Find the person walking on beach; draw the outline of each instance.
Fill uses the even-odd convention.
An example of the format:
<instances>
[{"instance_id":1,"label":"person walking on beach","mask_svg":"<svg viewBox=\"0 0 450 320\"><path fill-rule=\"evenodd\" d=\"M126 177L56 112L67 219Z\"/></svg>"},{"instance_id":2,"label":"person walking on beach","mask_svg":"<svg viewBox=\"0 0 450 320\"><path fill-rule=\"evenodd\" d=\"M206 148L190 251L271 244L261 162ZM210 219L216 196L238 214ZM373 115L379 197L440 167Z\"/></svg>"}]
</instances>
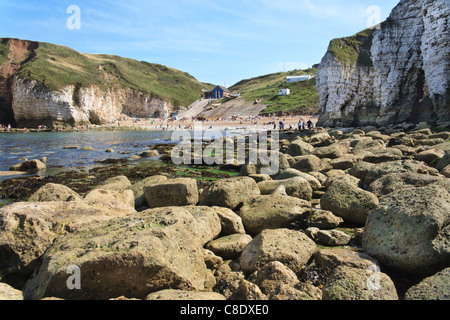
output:
<instances>
[{"instance_id":1,"label":"person walking on beach","mask_svg":"<svg viewBox=\"0 0 450 320\"><path fill-rule=\"evenodd\" d=\"M307 123L309 131L310 130L311 130L313 126L313 124L311 120L310 119Z\"/></svg>"}]
</instances>

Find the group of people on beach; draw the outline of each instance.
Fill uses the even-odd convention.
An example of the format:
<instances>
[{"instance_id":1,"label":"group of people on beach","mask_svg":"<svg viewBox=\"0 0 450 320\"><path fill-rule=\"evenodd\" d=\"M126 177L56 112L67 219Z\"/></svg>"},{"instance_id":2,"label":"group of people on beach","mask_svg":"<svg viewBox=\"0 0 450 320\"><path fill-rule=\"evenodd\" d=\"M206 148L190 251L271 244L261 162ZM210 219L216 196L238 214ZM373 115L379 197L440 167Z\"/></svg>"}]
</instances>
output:
<instances>
[{"instance_id":1,"label":"group of people on beach","mask_svg":"<svg viewBox=\"0 0 450 320\"><path fill-rule=\"evenodd\" d=\"M7 126L2 124L0 124L0 130L9 132L11 130L11 126L9 123Z\"/></svg>"}]
</instances>

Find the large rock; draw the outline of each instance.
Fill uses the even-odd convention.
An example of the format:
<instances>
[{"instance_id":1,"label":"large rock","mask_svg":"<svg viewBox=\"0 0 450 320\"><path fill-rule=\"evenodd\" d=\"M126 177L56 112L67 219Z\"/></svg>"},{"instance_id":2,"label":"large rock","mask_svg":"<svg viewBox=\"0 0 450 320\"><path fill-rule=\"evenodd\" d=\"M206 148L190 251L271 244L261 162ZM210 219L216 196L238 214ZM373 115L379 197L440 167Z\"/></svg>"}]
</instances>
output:
<instances>
[{"instance_id":1,"label":"large rock","mask_svg":"<svg viewBox=\"0 0 450 320\"><path fill-rule=\"evenodd\" d=\"M405 295L405 300L431 300L435 301L440 300L450 300L450 268L446 268L438 273L423 280L419 283L413 287L409 288Z\"/></svg>"},{"instance_id":2,"label":"large rock","mask_svg":"<svg viewBox=\"0 0 450 320\"><path fill-rule=\"evenodd\" d=\"M347 245L350 241L351 240L351 236L342 231L338 230L319 230L315 235L314 240L320 243L330 246L343 246Z\"/></svg>"},{"instance_id":3,"label":"large rock","mask_svg":"<svg viewBox=\"0 0 450 320\"><path fill-rule=\"evenodd\" d=\"M122 296L133 298L144 299L151 293L168 288L191 291L201 291L205 289L205 283L210 282L212 275L205 265L201 239L197 236L196 219L187 209L177 207L153 209L89 226L64 237L59 237L44 255L40 265L23 289L25 299L41 299L45 297L54 297L72 300L104 300ZM67 284L69 276L67 270L72 266L78 267L81 284L81 290L69 290Z\"/></svg>"},{"instance_id":4,"label":"large rock","mask_svg":"<svg viewBox=\"0 0 450 320\"><path fill-rule=\"evenodd\" d=\"M84 202L51 202L29 203L24 202L10 205L0 209L0 278L4 281L18 286L23 285L23 282L35 268L39 258L52 244L56 237L72 232L84 226L135 213L134 209L120 202L112 202L107 205L90 205Z\"/></svg>"},{"instance_id":5,"label":"large rock","mask_svg":"<svg viewBox=\"0 0 450 320\"><path fill-rule=\"evenodd\" d=\"M61 201L65 202L69 200L72 201L82 201L80 195L71 189L63 185L58 184L48 183L42 187L37 190L28 200L30 202L46 202Z\"/></svg>"},{"instance_id":6,"label":"large rock","mask_svg":"<svg viewBox=\"0 0 450 320\"><path fill-rule=\"evenodd\" d=\"M287 194L287 195L308 201L311 200L313 192L312 188L309 182L305 179L299 176L291 178L282 180L277 180L263 181L258 183L258 187L262 195L268 195L272 194L276 191L278 187L283 186Z\"/></svg>"},{"instance_id":7,"label":"large rock","mask_svg":"<svg viewBox=\"0 0 450 320\"><path fill-rule=\"evenodd\" d=\"M245 234L246 232L245 228L242 221L241 217L229 208L217 207L212 207L218 216L219 217L222 229L221 234L222 236L234 234Z\"/></svg>"},{"instance_id":8,"label":"large rock","mask_svg":"<svg viewBox=\"0 0 450 320\"><path fill-rule=\"evenodd\" d=\"M312 154L320 158L325 158L336 159L341 157L344 155L349 153L350 149L350 143L348 142L337 142L327 146L316 148L314 152Z\"/></svg>"},{"instance_id":9,"label":"large rock","mask_svg":"<svg viewBox=\"0 0 450 320\"><path fill-rule=\"evenodd\" d=\"M23 300L23 297L22 292L4 283L0 283L0 301L19 301Z\"/></svg>"},{"instance_id":10,"label":"large rock","mask_svg":"<svg viewBox=\"0 0 450 320\"><path fill-rule=\"evenodd\" d=\"M399 300L398 295L394 284L387 274L380 272L375 268L369 272L365 269L355 268L344 266L338 266L328 278L323 290L323 300L393 300Z\"/></svg>"},{"instance_id":11,"label":"large rock","mask_svg":"<svg viewBox=\"0 0 450 320\"><path fill-rule=\"evenodd\" d=\"M278 261L274 261L268 263L250 276L249 280L258 286L264 294L268 296L269 300L312 300L311 296L304 292L299 290L300 282L293 271Z\"/></svg>"},{"instance_id":12,"label":"large rock","mask_svg":"<svg viewBox=\"0 0 450 320\"><path fill-rule=\"evenodd\" d=\"M401 189L383 197L380 204L369 213L363 239L363 248L366 253L377 259L380 263L405 272L420 274L434 272L450 264L450 232L449 228L450 216L450 195L445 189L436 185L430 185L425 187Z\"/></svg>"},{"instance_id":13,"label":"large rock","mask_svg":"<svg viewBox=\"0 0 450 320\"><path fill-rule=\"evenodd\" d=\"M446 152L446 154L440 160L436 165L436 169L440 171L441 171L450 164L450 152Z\"/></svg>"},{"instance_id":14,"label":"large rock","mask_svg":"<svg viewBox=\"0 0 450 320\"><path fill-rule=\"evenodd\" d=\"M334 214L342 218L347 222L359 225L364 225L370 210L378 205L379 201L375 195L360 188L354 183L351 180L344 177L333 182L326 192L321 198L320 203L322 209L330 211Z\"/></svg>"},{"instance_id":15,"label":"large rock","mask_svg":"<svg viewBox=\"0 0 450 320\"><path fill-rule=\"evenodd\" d=\"M417 153L414 157L415 160L422 161L426 163L431 166L436 166L439 162L445 155L445 151L438 149L430 149Z\"/></svg>"},{"instance_id":16,"label":"large rock","mask_svg":"<svg viewBox=\"0 0 450 320\"><path fill-rule=\"evenodd\" d=\"M317 190L321 188L322 186L320 181L315 177L307 173L302 172L296 169L290 168L280 173L276 178L276 180L283 180L298 177L305 178L303 179L307 180L313 190Z\"/></svg>"},{"instance_id":17,"label":"large rock","mask_svg":"<svg viewBox=\"0 0 450 320\"><path fill-rule=\"evenodd\" d=\"M165 176L161 175L158 175L154 176L148 177L143 180L140 181L133 184L126 189L128 189L132 190L134 195L135 201L135 208L139 208L147 206L147 203L145 197L144 191L144 187L164 182L168 180L169 179Z\"/></svg>"},{"instance_id":18,"label":"large rock","mask_svg":"<svg viewBox=\"0 0 450 320\"><path fill-rule=\"evenodd\" d=\"M367 174L364 178L364 180L367 185L371 183L385 175L389 174L398 173L407 173L405 172L415 173L437 175L438 171L434 168L429 167L424 163L420 161L412 160L402 160L398 161L391 161L386 163L382 163L376 164L368 170Z\"/></svg>"},{"instance_id":19,"label":"large rock","mask_svg":"<svg viewBox=\"0 0 450 320\"><path fill-rule=\"evenodd\" d=\"M331 249L322 249L318 251L314 254L314 260L317 266L328 269L333 270L340 266L345 266L353 268L357 268L366 270L370 269L374 269L374 267L379 267L378 261L363 252L356 251L347 249L338 249L335 248Z\"/></svg>"},{"instance_id":20,"label":"large rock","mask_svg":"<svg viewBox=\"0 0 450 320\"><path fill-rule=\"evenodd\" d=\"M218 301L227 300L224 296L218 293L212 292L198 292L186 291L180 290L166 289L149 294L144 300L161 301Z\"/></svg>"},{"instance_id":21,"label":"large rock","mask_svg":"<svg viewBox=\"0 0 450 320\"><path fill-rule=\"evenodd\" d=\"M323 166L321 160L317 156L313 155L308 155L306 156L296 157L296 162L291 167L300 171L308 173L309 172L319 172L322 170Z\"/></svg>"},{"instance_id":22,"label":"large rock","mask_svg":"<svg viewBox=\"0 0 450 320\"><path fill-rule=\"evenodd\" d=\"M260 196L255 196L246 200L240 211L240 216L247 232L255 235L266 229L275 229L288 227L291 223L302 219L308 216L311 209L311 204L307 201L288 196L268 195L264 195Z\"/></svg>"},{"instance_id":23,"label":"large rock","mask_svg":"<svg viewBox=\"0 0 450 320\"><path fill-rule=\"evenodd\" d=\"M89 204L107 205L109 203L113 203L119 201L124 203L134 209L135 203L134 196L131 190L118 191L113 189L104 189L98 188L100 189L95 189L91 191L85 195L84 200Z\"/></svg>"},{"instance_id":24,"label":"large rock","mask_svg":"<svg viewBox=\"0 0 450 320\"><path fill-rule=\"evenodd\" d=\"M192 215L195 219L195 232L196 236L200 241L204 245L209 242L216 238L221 233L222 229L222 225L216 209L208 207L202 206L185 206L184 209ZM152 211L149 211L150 214Z\"/></svg>"},{"instance_id":25,"label":"large rock","mask_svg":"<svg viewBox=\"0 0 450 320\"><path fill-rule=\"evenodd\" d=\"M315 149L314 146L313 146L299 138L291 142L287 151L285 152L288 154L295 157L296 156L302 156L309 155L313 153Z\"/></svg>"},{"instance_id":26,"label":"large rock","mask_svg":"<svg viewBox=\"0 0 450 320\"><path fill-rule=\"evenodd\" d=\"M205 189L201 195L199 204L203 206L215 206L228 208L233 210L235 209L251 196L260 195L260 191L256 182L252 178L246 177L235 177L237 178L224 179L215 182Z\"/></svg>"},{"instance_id":27,"label":"large rock","mask_svg":"<svg viewBox=\"0 0 450 320\"><path fill-rule=\"evenodd\" d=\"M248 235L244 234L233 234L235 235L230 235L219 238L212 241L206 244L205 248L211 251L215 254L225 259L234 259L239 257L243 249L252 241L252 237Z\"/></svg>"},{"instance_id":28,"label":"large rock","mask_svg":"<svg viewBox=\"0 0 450 320\"><path fill-rule=\"evenodd\" d=\"M331 166L335 169L346 170L351 168L357 163L359 159L357 156L351 154L347 154L335 159L330 162Z\"/></svg>"},{"instance_id":29,"label":"large rock","mask_svg":"<svg viewBox=\"0 0 450 320\"><path fill-rule=\"evenodd\" d=\"M403 188L412 187L422 187L442 180L442 178L440 177L423 174L413 173L405 172L407 173L393 173L383 176L369 185L368 191L369 191L380 197L388 194Z\"/></svg>"},{"instance_id":30,"label":"large rock","mask_svg":"<svg viewBox=\"0 0 450 320\"><path fill-rule=\"evenodd\" d=\"M147 204L149 208L165 207L170 206L182 206L197 205L199 198L197 186L197 182L195 179L185 178L179 178L177 179L173 179L150 185L144 187L144 192Z\"/></svg>"},{"instance_id":31,"label":"large rock","mask_svg":"<svg viewBox=\"0 0 450 320\"><path fill-rule=\"evenodd\" d=\"M99 187L100 188L106 190L123 191L129 187L131 186L131 182L129 180L126 176L116 176L118 177L113 177L108 179L102 183Z\"/></svg>"},{"instance_id":32,"label":"large rock","mask_svg":"<svg viewBox=\"0 0 450 320\"><path fill-rule=\"evenodd\" d=\"M305 220L306 225L309 227L313 227L326 230L337 228L339 226L345 222L342 218L335 215L330 211L316 209L312 210Z\"/></svg>"},{"instance_id":33,"label":"large rock","mask_svg":"<svg viewBox=\"0 0 450 320\"><path fill-rule=\"evenodd\" d=\"M312 256L317 250L317 246L310 238L300 231L285 229L274 229L272 230L264 230L256 237L249 244L243 251L240 258L241 267L244 272L250 274L256 271L266 264L273 261L279 261L295 272L299 272L305 264L306 265Z\"/></svg>"},{"instance_id":34,"label":"large rock","mask_svg":"<svg viewBox=\"0 0 450 320\"><path fill-rule=\"evenodd\" d=\"M42 161L35 159L34 160L26 161L10 168L10 171L15 171L24 172L35 173L46 170L46 166Z\"/></svg>"}]
</instances>

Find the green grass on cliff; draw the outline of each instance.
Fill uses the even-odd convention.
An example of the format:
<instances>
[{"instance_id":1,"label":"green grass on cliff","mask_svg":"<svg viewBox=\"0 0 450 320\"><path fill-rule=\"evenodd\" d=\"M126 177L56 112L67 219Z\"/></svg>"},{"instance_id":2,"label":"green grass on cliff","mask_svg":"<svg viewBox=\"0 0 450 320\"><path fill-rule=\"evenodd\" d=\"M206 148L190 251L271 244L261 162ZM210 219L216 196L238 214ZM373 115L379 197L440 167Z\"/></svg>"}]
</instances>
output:
<instances>
[{"instance_id":1,"label":"green grass on cliff","mask_svg":"<svg viewBox=\"0 0 450 320\"><path fill-rule=\"evenodd\" d=\"M308 69L306 70L296 70L285 73L281 72L241 81L230 88L231 92L240 92L242 97L248 102L252 102L261 99L261 104L267 104L268 106L263 112L264 114L275 113L286 113L313 114L317 113L319 102L319 95L316 89L316 79L314 78L308 81L293 83L286 83L286 76L307 75L316 75L316 69ZM278 96L279 89L289 88L292 93L288 96Z\"/></svg>"},{"instance_id":2,"label":"green grass on cliff","mask_svg":"<svg viewBox=\"0 0 450 320\"><path fill-rule=\"evenodd\" d=\"M189 105L198 98L204 88L210 89L212 86L201 83L189 74L161 65L116 56L99 54L97 55L80 53L67 47L46 43L39 43L39 47L35 51L35 55L31 60L23 62L17 73L20 77L26 80L36 80L44 87L52 91L56 91L67 85L74 85L78 87L87 87L91 85L97 85L103 89L114 87L135 89L149 94L153 97L171 102L174 107ZM5 39L0 42L0 63L5 62L5 50L3 43Z\"/></svg>"},{"instance_id":3,"label":"green grass on cliff","mask_svg":"<svg viewBox=\"0 0 450 320\"><path fill-rule=\"evenodd\" d=\"M0 66L8 60L8 55L10 50L9 49L8 43L7 43L6 39L0 39Z\"/></svg>"},{"instance_id":4,"label":"green grass on cliff","mask_svg":"<svg viewBox=\"0 0 450 320\"><path fill-rule=\"evenodd\" d=\"M370 53L370 49L372 44L373 34L373 29L367 29L360 32L353 36L344 38L335 39L331 41L329 46L328 51L332 53L336 59L338 61L345 64L349 64L372 67L373 63Z\"/></svg>"}]
</instances>

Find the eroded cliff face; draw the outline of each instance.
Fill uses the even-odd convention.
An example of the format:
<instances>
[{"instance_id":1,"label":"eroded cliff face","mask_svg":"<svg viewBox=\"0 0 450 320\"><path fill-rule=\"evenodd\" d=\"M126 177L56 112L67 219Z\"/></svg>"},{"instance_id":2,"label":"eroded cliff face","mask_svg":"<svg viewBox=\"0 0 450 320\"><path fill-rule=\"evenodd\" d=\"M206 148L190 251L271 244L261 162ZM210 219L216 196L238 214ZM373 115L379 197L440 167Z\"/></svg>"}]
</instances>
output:
<instances>
[{"instance_id":1,"label":"eroded cliff face","mask_svg":"<svg viewBox=\"0 0 450 320\"><path fill-rule=\"evenodd\" d=\"M380 29L374 29L368 33L367 57L361 62L350 63L346 61L339 61L339 57L330 48L319 66L317 76L317 87L320 97L320 126L348 126L377 125L382 126L407 122L415 123L427 122L433 125L450 121L450 91L449 87L450 73L450 31L448 25L450 6L450 0L402 0L393 11L387 21L382 24ZM365 48L359 48L361 56Z\"/></svg>"},{"instance_id":2,"label":"eroded cliff face","mask_svg":"<svg viewBox=\"0 0 450 320\"><path fill-rule=\"evenodd\" d=\"M35 81L26 81L15 77L12 86L12 107L18 127L34 127L40 125L45 125L52 127L63 125L68 125L72 126L90 124L107 124L119 119L138 117L167 117L172 107L169 103L152 97L147 94L128 88L101 88L95 85L80 88L75 85L69 85L57 91L49 91L41 86Z\"/></svg>"},{"instance_id":3,"label":"eroded cliff face","mask_svg":"<svg viewBox=\"0 0 450 320\"><path fill-rule=\"evenodd\" d=\"M184 75L181 71L172 70L163 66L147 64L129 59L103 55L93 55L81 54L69 48L20 39L0 38L0 124L21 127L33 128L44 125L50 128L95 124L101 125L110 123L120 119L158 117L167 117L174 108L170 101L181 102L175 97L171 97L170 89L178 96L191 93L190 85L194 88L201 85L194 79ZM142 85L147 83L147 78L154 83L156 93L142 89ZM129 80L120 69L137 76Z\"/></svg>"}]
</instances>

